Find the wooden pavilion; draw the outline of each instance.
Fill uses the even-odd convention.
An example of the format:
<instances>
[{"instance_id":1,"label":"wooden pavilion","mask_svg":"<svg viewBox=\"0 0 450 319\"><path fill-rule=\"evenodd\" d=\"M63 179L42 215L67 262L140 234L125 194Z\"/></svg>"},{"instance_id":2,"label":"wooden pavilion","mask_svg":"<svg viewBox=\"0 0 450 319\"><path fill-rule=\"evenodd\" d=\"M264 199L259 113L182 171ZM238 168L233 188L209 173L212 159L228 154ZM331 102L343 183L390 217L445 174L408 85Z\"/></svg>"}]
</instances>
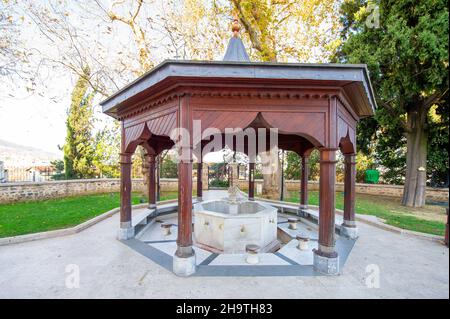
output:
<instances>
[{"instance_id":1,"label":"wooden pavilion","mask_svg":"<svg viewBox=\"0 0 450 319\"><path fill-rule=\"evenodd\" d=\"M179 138L173 131L179 127L192 134L195 120L200 120L203 134L208 127L220 130L214 136L202 137L197 141L191 137L183 155L178 165L178 229L177 250L174 257L174 272L181 275L195 272L195 258L192 234L192 187L193 149L203 150L213 137L226 140L225 128L278 128L278 148L295 152L302 158L300 211L308 206L308 157L313 149L320 150L320 169L319 248L315 251L314 264L318 270L328 273L337 273L338 257L335 248L335 188L336 152L341 151L345 159L345 183L344 222L341 228L341 234L354 238L357 234L355 222L355 181L356 125L359 119L373 115L376 104L366 65L333 64L269 63L250 62L235 25L224 61L194 61L166 60L101 103L103 112L121 121L122 134L120 159L121 171L121 198L119 239L126 240L135 236L131 221L131 158L137 146L141 145L146 149L149 168L149 208L156 208L155 183L155 157L164 150L174 147ZM249 159L249 198L254 198L254 158ZM202 178L197 178L197 196L202 197ZM202 165L197 165L197 176L202 176ZM201 164L204 152L196 159ZM247 139L243 152L248 152Z\"/></svg>"}]
</instances>

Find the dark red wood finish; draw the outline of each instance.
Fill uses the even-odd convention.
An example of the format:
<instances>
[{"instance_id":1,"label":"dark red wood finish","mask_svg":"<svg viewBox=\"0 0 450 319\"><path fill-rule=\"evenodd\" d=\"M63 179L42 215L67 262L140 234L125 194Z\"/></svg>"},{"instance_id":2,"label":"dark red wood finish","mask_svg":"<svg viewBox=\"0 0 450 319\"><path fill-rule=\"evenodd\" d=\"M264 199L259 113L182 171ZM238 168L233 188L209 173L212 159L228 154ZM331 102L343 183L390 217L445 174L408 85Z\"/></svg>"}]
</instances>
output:
<instances>
[{"instance_id":1,"label":"dark red wood finish","mask_svg":"<svg viewBox=\"0 0 450 319\"><path fill-rule=\"evenodd\" d=\"M155 155L153 154L148 154L147 157L149 169L148 174L149 174L148 183L149 203L149 207L151 208L155 208L156 204L156 172Z\"/></svg>"},{"instance_id":2,"label":"dark red wood finish","mask_svg":"<svg viewBox=\"0 0 450 319\"><path fill-rule=\"evenodd\" d=\"M197 165L197 196L198 198L202 198L203 194L202 189L203 189L202 176L203 168L203 164L202 162L198 162Z\"/></svg>"},{"instance_id":3,"label":"dark red wood finish","mask_svg":"<svg viewBox=\"0 0 450 319\"><path fill-rule=\"evenodd\" d=\"M336 160L336 149L320 149L320 171L319 194L319 249L318 253L327 257L334 257L335 253L334 249L335 241L335 186Z\"/></svg>"},{"instance_id":4,"label":"dark red wood finish","mask_svg":"<svg viewBox=\"0 0 450 319\"><path fill-rule=\"evenodd\" d=\"M348 227L355 227L355 189L356 173L356 169L355 154L344 154L345 169L344 192L344 224Z\"/></svg>"},{"instance_id":5,"label":"dark red wood finish","mask_svg":"<svg viewBox=\"0 0 450 319\"><path fill-rule=\"evenodd\" d=\"M179 248L177 251L177 255L183 258L187 251L180 246L185 248L192 246L192 145L192 141L189 146L180 148L179 151L180 161L178 165L178 177L179 181L178 186L178 233L177 244ZM177 116L178 127L184 129L189 132L192 132L192 112L190 102L190 97L187 93L179 97L179 106ZM191 249L188 254L193 253ZM188 157L184 157L186 153Z\"/></svg>"},{"instance_id":6,"label":"dark red wood finish","mask_svg":"<svg viewBox=\"0 0 450 319\"><path fill-rule=\"evenodd\" d=\"M172 83L149 96L124 103L119 109L117 114L123 125L122 142L122 153L128 154L123 158L130 158L137 145L142 144L149 153L157 155L164 150L172 148L177 140L173 133L178 126L192 132L195 119L201 121L201 133L212 126L217 129L215 135L203 137L200 142L203 149L214 136L225 142L225 128L276 128L278 132L278 146L283 149L297 152L307 162L307 156L313 148L321 149L319 245L321 253L334 255L334 193L336 150L341 149L342 153L355 154L356 125L358 118L343 89L330 83L303 83L295 85L293 81L278 82L272 86L250 79L244 83L233 83L228 79L221 83L216 80L210 83L205 79L198 81ZM178 247L188 247L192 245L192 157L179 163L178 226ZM125 163L121 165L122 174L121 220L130 220L131 213L129 192L131 188L130 165ZM302 182L301 203L307 206L307 164L302 172ZM254 164L249 163L249 197L254 199ZM201 168L198 168L197 194L202 194L201 179ZM244 137L244 149L239 151L249 154L249 141ZM261 145L260 150L268 150L269 142L266 138L266 145ZM347 185L351 178L354 184L354 173L345 180ZM186 250L179 249L176 254L183 255ZM236 142L235 137L230 147L234 149ZM199 145L194 145L191 139L191 146L194 150Z\"/></svg>"},{"instance_id":7,"label":"dark red wood finish","mask_svg":"<svg viewBox=\"0 0 450 319\"><path fill-rule=\"evenodd\" d=\"M121 227L126 228L131 227L131 189L132 185L131 180L131 168L132 164L131 159L131 154L124 153L120 155L121 180L120 189L121 200L120 217Z\"/></svg>"},{"instance_id":8,"label":"dark red wood finish","mask_svg":"<svg viewBox=\"0 0 450 319\"><path fill-rule=\"evenodd\" d=\"M249 162L248 167L249 172L248 175L248 195L249 199L254 199L254 187L255 189L254 181L255 167L255 163Z\"/></svg>"}]
</instances>

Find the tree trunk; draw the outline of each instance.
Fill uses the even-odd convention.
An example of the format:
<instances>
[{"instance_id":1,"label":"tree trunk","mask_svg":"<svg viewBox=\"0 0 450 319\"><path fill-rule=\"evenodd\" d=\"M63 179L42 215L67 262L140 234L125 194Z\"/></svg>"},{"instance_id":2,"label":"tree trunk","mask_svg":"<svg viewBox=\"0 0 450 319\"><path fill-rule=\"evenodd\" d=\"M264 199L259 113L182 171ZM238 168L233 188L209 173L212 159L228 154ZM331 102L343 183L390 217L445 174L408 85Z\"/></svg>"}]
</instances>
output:
<instances>
[{"instance_id":1,"label":"tree trunk","mask_svg":"<svg viewBox=\"0 0 450 319\"><path fill-rule=\"evenodd\" d=\"M402 203L404 205L410 207L421 207L425 205L426 175L427 149L428 135L426 127L427 117L427 108L423 107L419 107L419 108L407 113L408 123L408 132L406 133L407 139L407 148L406 173Z\"/></svg>"},{"instance_id":2,"label":"tree trunk","mask_svg":"<svg viewBox=\"0 0 450 319\"><path fill-rule=\"evenodd\" d=\"M263 184L262 193L266 198L279 200L280 194L280 178L281 180L278 152L277 148L267 152L263 152L260 154L261 158L262 166Z\"/></svg>"},{"instance_id":3,"label":"tree trunk","mask_svg":"<svg viewBox=\"0 0 450 319\"><path fill-rule=\"evenodd\" d=\"M149 170L149 166L147 161L145 157L146 152L144 148L140 146L139 147L139 155L142 161L141 172L143 177L144 191L144 196L148 198L149 196L148 190L149 180L149 176L148 172Z\"/></svg>"}]
</instances>

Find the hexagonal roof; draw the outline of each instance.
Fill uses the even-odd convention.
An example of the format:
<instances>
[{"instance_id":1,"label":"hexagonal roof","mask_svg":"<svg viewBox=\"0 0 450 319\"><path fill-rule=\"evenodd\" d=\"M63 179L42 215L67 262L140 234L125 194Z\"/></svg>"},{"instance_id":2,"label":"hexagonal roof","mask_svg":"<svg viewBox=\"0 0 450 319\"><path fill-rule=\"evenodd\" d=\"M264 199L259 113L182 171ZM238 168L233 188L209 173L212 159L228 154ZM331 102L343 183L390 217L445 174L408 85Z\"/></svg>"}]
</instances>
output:
<instances>
[{"instance_id":1,"label":"hexagonal roof","mask_svg":"<svg viewBox=\"0 0 450 319\"><path fill-rule=\"evenodd\" d=\"M297 63L281 63L226 61L199 61L177 60L165 60L157 66L100 103L104 113L115 117L118 107L125 107L129 104L134 104L161 91L162 87L188 81L194 84L199 83L233 83L234 85L254 83L266 86L283 84L296 85L310 85L316 87L340 87L344 89L356 113L361 117L372 116L376 107L376 103L367 68L365 64L319 64Z\"/></svg>"}]
</instances>

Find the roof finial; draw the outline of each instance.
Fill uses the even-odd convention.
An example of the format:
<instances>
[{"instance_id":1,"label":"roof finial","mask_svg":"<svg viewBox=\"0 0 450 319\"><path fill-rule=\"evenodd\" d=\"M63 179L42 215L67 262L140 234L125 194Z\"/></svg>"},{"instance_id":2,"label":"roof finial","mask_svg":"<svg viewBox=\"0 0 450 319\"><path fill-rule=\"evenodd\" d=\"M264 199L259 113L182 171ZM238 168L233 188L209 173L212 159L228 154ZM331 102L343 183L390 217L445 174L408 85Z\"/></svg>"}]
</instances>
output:
<instances>
[{"instance_id":1,"label":"roof finial","mask_svg":"<svg viewBox=\"0 0 450 319\"><path fill-rule=\"evenodd\" d=\"M240 26L239 21L237 16L235 15L233 20L232 27L233 36L231 38L228 44L227 49L225 55L223 59L225 61L236 61L249 62L250 60L243 44L242 40L239 36Z\"/></svg>"},{"instance_id":2,"label":"roof finial","mask_svg":"<svg viewBox=\"0 0 450 319\"><path fill-rule=\"evenodd\" d=\"M238 37L239 36L240 26L239 22L236 16L233 20L232 28L233 34L234 37Z\"/></svg>"}]
</instances>

